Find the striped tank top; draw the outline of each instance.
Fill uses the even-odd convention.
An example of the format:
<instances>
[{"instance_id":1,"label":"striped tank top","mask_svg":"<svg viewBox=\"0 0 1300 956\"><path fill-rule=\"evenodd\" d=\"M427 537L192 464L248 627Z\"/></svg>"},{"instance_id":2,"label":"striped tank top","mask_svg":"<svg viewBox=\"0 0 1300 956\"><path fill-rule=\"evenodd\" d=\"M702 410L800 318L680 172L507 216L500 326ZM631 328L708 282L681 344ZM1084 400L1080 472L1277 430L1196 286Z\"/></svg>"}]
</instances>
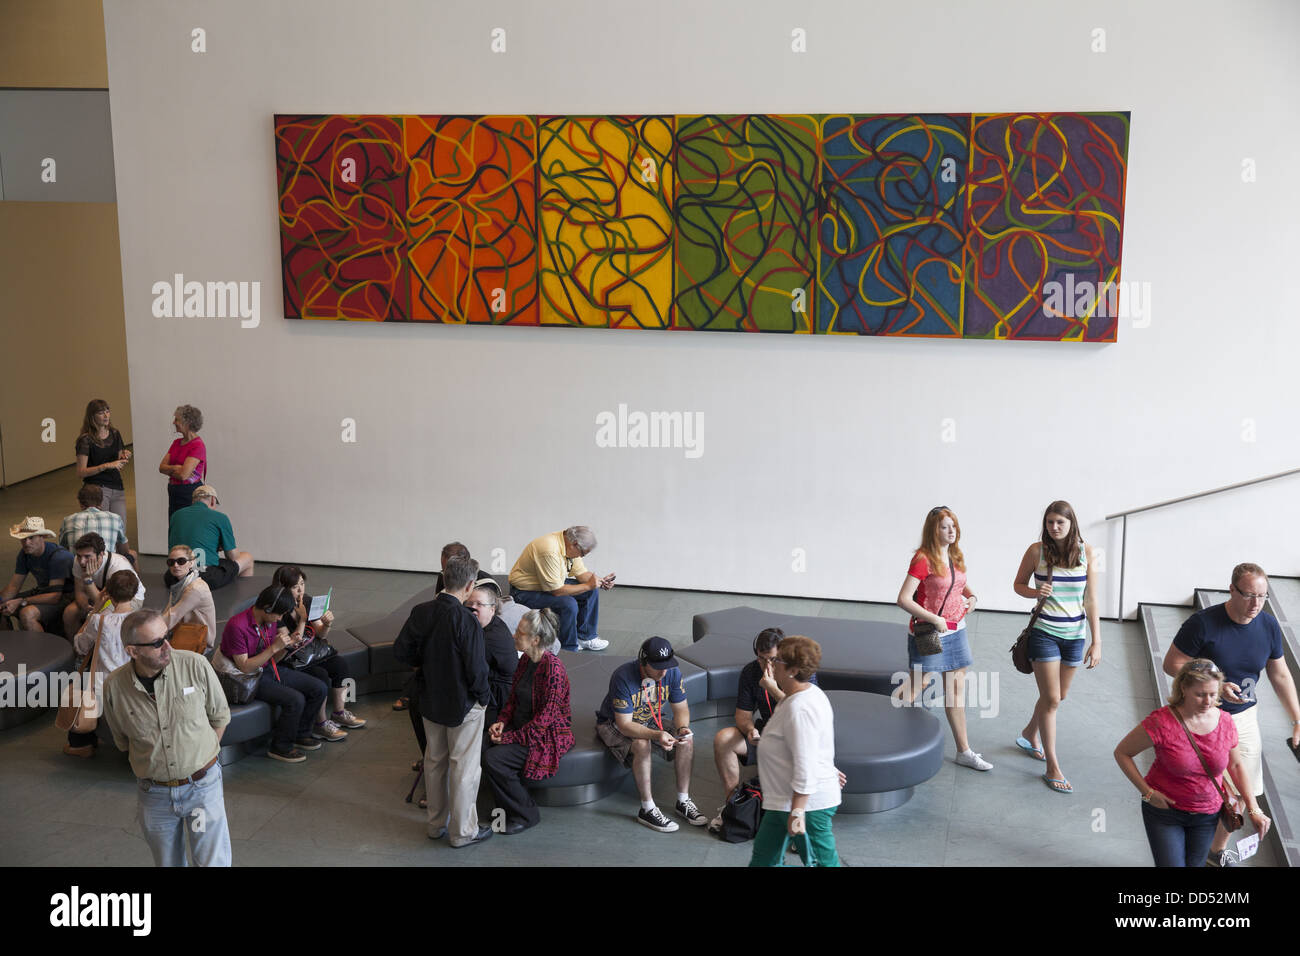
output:
<instances>
[{"instance_id":1,"label":"striped tank top","mask_svg":"<svg viewBox=\"0 0 1300 956\"><path fill-rule=\"evenodd\" d=\"M1080 564L1071 568L1054 567L1052 578L1053 593L1046 599L1035 627L1056 638L1071 640L1082 640L1086 635L1086 620L1083 601L1087 582L1087 547L1080 542ZM1048 569L1040 551L1040 560L1034 575L1036 586L1048 581Z\"/></svg>"}]
</instances>

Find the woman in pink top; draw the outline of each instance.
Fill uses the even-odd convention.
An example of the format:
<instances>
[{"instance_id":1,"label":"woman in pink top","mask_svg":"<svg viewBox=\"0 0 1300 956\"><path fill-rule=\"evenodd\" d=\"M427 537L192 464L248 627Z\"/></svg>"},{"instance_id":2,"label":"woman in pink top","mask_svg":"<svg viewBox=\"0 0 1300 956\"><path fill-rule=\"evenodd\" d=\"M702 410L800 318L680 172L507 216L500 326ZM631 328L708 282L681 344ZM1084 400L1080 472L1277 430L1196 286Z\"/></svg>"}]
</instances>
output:
<instances>
[{"instance_id":1,"label":"woman in pink top","mask_svg":"<svg viewBox=\"0 0 1300 956\"><path fill-rule=\"evenodd\" d=\"M893 694L898 702L912 703L923 686L937 673L943 673L945 710L955 742L957 764L979 771L990 771L993 765L971 749L967 734L965 708L965 676L973 658L967 637L965 618L978 600L967 584L964 556L959 546L960 528L954 512L940 505L929 512L923 526L920 546L914 554L897 600L898 606L910 614L909 632L914 632L918 624L934 624L941 636L941 650L926 654L913 635L908 638L909 667L912 673Z\"/></svg>"},{"instance_id":2,"label":"woman in pink top","mask_svg":"<svg viewBox=\"0 0 1300 956\"><path fill-rule=\"evenodd\" d=\"M1222 800L1219 790L1226 767L1262 837L1269 830L1270 820L1259 808L1237 746L1238 738L1235 723L1220 710L1219 688L1224 677L1213 662L1204 658L1187 661L1175 678L1168 706L1155 710L1120 742L1113 753L1122 771L1142 795L1143 820L1156 867L1203 867L1215 832ZM1156 758L1144 779L1133 757L1152 747Z\"/></svg>"},{"instance_id":3,"label":"woman in pink top","mask_svg":"<svg viewBox=\"0 0 1300 956\"><path fill-rule=\"evenodd\" d=\"M169 518L174 512L191 504L194 489L205 482L207 461L205 444L197 435L203 424L203 416L199 409L190 405L181 405L175 410L173 424L180 437L174 440L159 466L159 472L169 477Z\"/></svg>"}]
</instances>

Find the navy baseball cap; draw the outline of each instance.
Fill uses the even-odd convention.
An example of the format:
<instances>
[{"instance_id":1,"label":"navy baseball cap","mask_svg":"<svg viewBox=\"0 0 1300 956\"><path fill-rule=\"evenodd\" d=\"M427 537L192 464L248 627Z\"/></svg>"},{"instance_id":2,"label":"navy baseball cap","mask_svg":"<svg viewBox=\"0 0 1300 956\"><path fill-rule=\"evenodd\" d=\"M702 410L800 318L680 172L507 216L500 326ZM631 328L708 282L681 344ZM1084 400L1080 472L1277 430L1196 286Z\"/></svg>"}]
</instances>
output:
<instances>
[{"instance_id":1,"label":"navy baseball cap","mask_svg":"<svg viewBox=\"0 0 1300 956\"><path fill-rule=\"evenodd\" d=\"M640 658L641 663L657 670L667 670L678 666L671 643L662 637L655 636L648 639L641 645Z\"/></svg>"}]
</instances>

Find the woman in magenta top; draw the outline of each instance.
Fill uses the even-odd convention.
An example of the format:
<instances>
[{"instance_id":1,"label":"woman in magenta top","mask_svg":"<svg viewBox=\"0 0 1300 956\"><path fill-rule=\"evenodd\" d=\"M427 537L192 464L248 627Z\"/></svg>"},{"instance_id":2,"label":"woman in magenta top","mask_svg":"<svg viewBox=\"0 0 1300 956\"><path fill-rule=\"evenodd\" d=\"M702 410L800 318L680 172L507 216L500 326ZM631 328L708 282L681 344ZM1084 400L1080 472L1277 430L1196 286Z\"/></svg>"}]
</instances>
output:
<instances>
[{"instance_id":1,"label":"woman in magenta top","mask_svg":"<svg viewBox=\"0 0 1300 956\"><path fill-rule=\"evenodd\" d=\"M207 461L205 444L197 435L203 424L203 418L200 409L190 405L182 405L175 410L173 426L181 436L174 440L159 466L159 472L169 477L169 517L178 510L192 504L192 496L194 489L205 482Z\"/></svg>"},{"instance_id":2,"label":"woman in magenta top","mask_svg":"<svg viewBox=\"0 0 1300 956\"><path fill-rule=\"evenodd\" d=\"M942 506L931 509L924 523L920 546L914 554L897 600L898 605L910 614L909 632L913 631L918 622L936 625L941 636L941 649L938 653L922 654L913 635L908 638L909 667L913 673L894 694L900 701L913 702L928 678L937 672L943 674L945 712L954 738L957 764L980 771L991 770L993 765L971 749L967 735L964 699L966 670L973 662L964 619L978 600L967 584L964 556L959 546L960 527L951 509Z\"/></svg>"},{"instance_id":3,"label":"woman in magenta top","mask_svg":"<svg viewBox=\"0 0 1300 956\"><path fill-rule=\"evenodd\" d=\"M1219 689L1224 676L1212 661L1205 659L1188 660L1174 679L1169 705L1152 712L1118 744L1113 755L1124 773L1142 795L1142 817L1156 867L1203 867L1214 836L1222 800L1219 790L1226 767L1262 837L1268 831L1271 822L1258 806L1239 751L1236 725L1219 707ZM1143 777L1133 757L1152 747L1156 757L1147 775Z\"/></svg>"}]
</instances>

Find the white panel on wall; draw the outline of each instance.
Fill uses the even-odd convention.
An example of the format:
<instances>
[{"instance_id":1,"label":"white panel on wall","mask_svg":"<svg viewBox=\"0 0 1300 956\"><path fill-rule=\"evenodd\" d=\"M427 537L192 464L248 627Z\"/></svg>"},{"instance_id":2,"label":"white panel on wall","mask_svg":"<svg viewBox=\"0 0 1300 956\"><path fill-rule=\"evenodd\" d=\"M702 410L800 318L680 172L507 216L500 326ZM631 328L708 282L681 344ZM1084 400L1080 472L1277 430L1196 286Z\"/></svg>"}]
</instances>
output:
<instances>
[{"instance_id":1,"label":"white panel on wall","mask_svg":"<svg viewBox=\"0 0 1300 956\"><path fill-rule=\"evenodd\" d=\"M986 608L1023 608L1010 579L1050 500L1070 499L1090 540L1117 555L1119 529L1104 514L1300 464L1290 416L1300 332L1287 303L1300 241L1300 209L1287 177L1300 137L1289 116L1300 74L1292 49L1300 14L1287 2L1255 4L1251 17L1223 18L1214 3L1090 4L1088 10L1007 2L930 4L883 13L855 4L569 4L383 3L233 0L221 5L105 0L111 100L136 448L141 461L158 461L168 445L171 409L184 401L203 408L211 474L243 545L260 558L330 564L433 569L441 543L459 537L481 558L500 547L511 561L530 537L574 523L592 524L602 543L590 563L629 584L893 600L928 508L946 503L960 515L973 585ZM1001 111L1011 109L1129 109L1132 113L1122 278L1146 284L1149 313L1124 323L1113 346L408 326L283 320L272 120L275 112L589 113ZM1241 502L1223 499L1180 514L1151 549L1146 524L1131 527L1126 601L1186 599L1193 585L1217 582L1241 553L1295 574L1296 563L1266 527L1233 524ZM188 280L260 283L258 318L155 318L151 287L180 273ZM702 415L701 450L597 447L597 415L627 409ZM165 546L165 488L142 474L138 486L140 539L148 551ZM1294 487L1256 497L1295 522ZM1102 608L1113 614L1119 585L1109 574ZM507 30L506 53L491 52L491 29ZM807 53L791 51L792 28L806 29ZM1106 51L1093 52L1095 27L1106 28ZM343 441L344 418L355 421L355 442Z\"/></svg>"}]
</instances>

